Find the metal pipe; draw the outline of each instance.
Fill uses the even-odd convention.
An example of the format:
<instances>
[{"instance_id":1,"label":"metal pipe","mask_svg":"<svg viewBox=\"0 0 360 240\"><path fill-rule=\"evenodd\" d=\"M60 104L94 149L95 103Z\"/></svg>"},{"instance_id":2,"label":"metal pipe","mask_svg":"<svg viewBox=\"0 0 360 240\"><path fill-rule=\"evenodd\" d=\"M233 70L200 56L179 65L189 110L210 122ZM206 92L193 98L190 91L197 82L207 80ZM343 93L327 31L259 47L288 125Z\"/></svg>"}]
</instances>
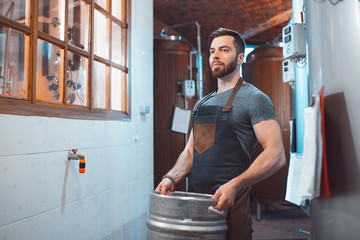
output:
<instances>
[{"instance_id":1,"label":"metal pipe","mask_svg":"<svg viewBox=\"0 0 360 240\"><path fill-rule=\"evenodd\" d=\"M192 73L193 67L192 67L193 65L193 55L198 53L196 52L190 52L189 57L189 72L190 70L189 76L189 80L193 80L193 71Z\"/></svg>"},{"instance_id":2,"label":"metal pipe","mask_svg":"<svg viewBox=\"0 0 360 240\"><path fill-rule=\"evenodd\" d=\"M195 23L193 22L188 22L190 23L176 24L167 26L163 28L160 34L162 36L167 36L168 31L171 30L178 28L180 28L193 25Z\"/></svg>"},{"instance_id":3,"label":"metal pipe","mask_svg":"<svg viewBox=\"0 0 360 240\"><path fill-rule=\"evenodd\" d=\"M198 61L199 65L198 70L198 79L197 83L198 97L200 100L203 96L203 81L202 64L201 46L200 28L200 25L196 20L195 23L197 27L197 34L198 52Z\"/></svg>"}]
</instances>

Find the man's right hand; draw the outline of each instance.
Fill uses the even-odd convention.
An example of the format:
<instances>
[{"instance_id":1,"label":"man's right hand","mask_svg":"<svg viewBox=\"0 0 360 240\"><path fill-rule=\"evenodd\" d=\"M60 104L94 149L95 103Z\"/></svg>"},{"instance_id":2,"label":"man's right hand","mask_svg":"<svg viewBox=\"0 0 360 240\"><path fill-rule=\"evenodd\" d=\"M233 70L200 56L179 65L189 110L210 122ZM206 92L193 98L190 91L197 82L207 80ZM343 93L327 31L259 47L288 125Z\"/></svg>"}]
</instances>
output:
<instances>
[{"instance_id":1,"label":"man's right hand","mask_svg":"<svg viewBox=\"0 0 360 240\"><path fill-rule=\"evenodd\" d=\"M172 195L172 193L174 190L174 186L171 180L167 178L164 178L159 184L155 190L155 192L158 192L162 194L168 195Z\"/></svg>"}]
</instances>

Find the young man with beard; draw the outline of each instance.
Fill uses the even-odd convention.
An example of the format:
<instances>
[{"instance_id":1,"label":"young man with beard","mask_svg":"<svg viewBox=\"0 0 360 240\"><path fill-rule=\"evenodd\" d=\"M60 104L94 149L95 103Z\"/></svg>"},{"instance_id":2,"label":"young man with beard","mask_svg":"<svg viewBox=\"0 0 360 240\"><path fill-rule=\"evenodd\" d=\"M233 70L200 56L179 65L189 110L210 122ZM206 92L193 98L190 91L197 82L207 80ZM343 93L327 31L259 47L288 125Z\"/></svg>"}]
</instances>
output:
<instances>
[{"instance_id":1,"label":"young man with beard","mask_svg":"<svg viewBox=\"0 0 360 240\"><path fill-rule=\"evenodd\" d=\"M213 198L218 199L215 209L228 211L227 223L228 225L227 240L245 240L252 239L252 226L250 208L250 196L249 187L254 184L270 176L286 164L280 129L275 116L275 111L271 101L267 96L251 84L246 82L239 76L241 64L244 58L245 43L239 33L229 29L219 28L209 36L210 55L209 60L213 77L217 78L217 89L198 101L193 110L193 127L187 144L184 150L180 155L175 165L164 177L155 190L165 194L171 194L177 182L189 175L189 192L213 194ZM258 140L264 150L251 164L250 160L252 152Z\"/></svg>"}]
</instances>

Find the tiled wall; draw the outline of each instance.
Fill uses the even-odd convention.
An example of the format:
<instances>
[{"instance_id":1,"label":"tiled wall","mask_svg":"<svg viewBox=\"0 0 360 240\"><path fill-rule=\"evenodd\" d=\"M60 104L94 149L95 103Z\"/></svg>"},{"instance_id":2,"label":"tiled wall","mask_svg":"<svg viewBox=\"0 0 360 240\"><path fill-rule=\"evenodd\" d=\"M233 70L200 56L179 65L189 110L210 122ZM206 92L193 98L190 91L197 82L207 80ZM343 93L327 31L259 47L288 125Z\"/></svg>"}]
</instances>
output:
<instances>
[{"instance_id":1,"label":"tiled wall","mask_svg":"<svg viewBox=\"0 0 360 240\"><path fill-rule=\"evenodd\" d=\"M21 239L51 239L55 240L98 239L109 239L140 240L145 239L146 231L145 223L148 209L148 197L153 188L153 29L152 1L146 0L132 1L131 12L131 43L129 71L131 82L131 106L132 116L131 121L97 121L5 115L0 115L0 240ZM79 153L86 156L86 174L78 174L78 161L68 161L67 156L71 148L77 148ZM150 105L150 114L140 115L139 110L141 104Z\"/></svg>"}]
</instances>

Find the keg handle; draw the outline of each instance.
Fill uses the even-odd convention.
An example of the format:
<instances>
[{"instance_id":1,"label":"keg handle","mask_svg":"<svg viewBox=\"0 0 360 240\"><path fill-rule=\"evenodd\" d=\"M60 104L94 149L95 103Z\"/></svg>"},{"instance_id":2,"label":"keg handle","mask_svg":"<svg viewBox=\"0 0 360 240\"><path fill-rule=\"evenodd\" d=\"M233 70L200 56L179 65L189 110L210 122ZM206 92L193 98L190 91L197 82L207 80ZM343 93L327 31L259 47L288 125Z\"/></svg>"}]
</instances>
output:
<instances>
[{"instance_id":1,"label":"keg handle","mask_svg":"<svg viewBox=\"0 0 360 240\"><path fill-rule=\"evenodd\" d=\"M208 213L211 214L223 215L224 213L224 211L220 211L214 208L214 206L209 206L208 209Z\"/></svg>"}]
</instances>

